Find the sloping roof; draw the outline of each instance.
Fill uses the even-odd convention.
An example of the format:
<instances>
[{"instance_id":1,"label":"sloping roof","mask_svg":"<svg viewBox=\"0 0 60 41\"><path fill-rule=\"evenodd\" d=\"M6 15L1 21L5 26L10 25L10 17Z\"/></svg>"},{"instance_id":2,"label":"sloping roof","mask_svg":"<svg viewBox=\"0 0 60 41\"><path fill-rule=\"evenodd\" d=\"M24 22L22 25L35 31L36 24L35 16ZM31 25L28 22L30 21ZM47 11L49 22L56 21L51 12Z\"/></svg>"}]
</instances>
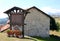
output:
<instances>
[{"instance_id":1,"label":"sloping roof","mask_svg":"<svg viewBox=\"0 0 60 41\"><path fill-rule=\"evenodd\" d=\"M55 19L41 10L34 6L26 10L29 11L31 9L36 9L43 14L50 18L50 30L58 30L58 28L56 24Z\"/></svg>"},{"instance_id":2,"label":"sloping roof","mask_svg":"<svg viewBox=\"0 0 60 41\"><path fill-rule=\"evenodd\" d=\"M54 18L52 17L41 10L34 6L32 7L27 9L28 12L29 10L34 8L41 12L43 12L41 13L49 17L50 18Z\"/></svg>"},{"instance_id":3,"label":"sloping roof","mask_svg":"<svg viewBox=\"0 0 60 41\"><path fill-rule=\"evenodd\" d=\"M5 13L9 14L9 12L15 10L20 10L18 9L23 10L25 10L21 8L14 6L16 7L13 7L10 9L4 12Z\"/></svg>"}]
</instances>

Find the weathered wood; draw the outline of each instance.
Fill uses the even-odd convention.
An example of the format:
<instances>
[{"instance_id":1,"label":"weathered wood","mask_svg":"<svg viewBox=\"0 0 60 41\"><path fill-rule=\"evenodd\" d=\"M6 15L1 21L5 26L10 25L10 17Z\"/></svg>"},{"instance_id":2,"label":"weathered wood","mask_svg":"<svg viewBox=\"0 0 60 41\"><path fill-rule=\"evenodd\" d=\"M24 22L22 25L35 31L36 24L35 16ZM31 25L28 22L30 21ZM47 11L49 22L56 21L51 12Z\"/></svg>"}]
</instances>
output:
<instances>
[{"instance_id":1,"label":"weathered wood","mask_svg":"<svg viewBox=\"0 0 60 41\"><path fill-rule=\"evenodd\" d=\"M13 14L11 15L12 21L11 19L12 24L17 24L15 25L20 24L18 25L22 24L23 24L24 17L23 19L24 15L21 15Z\"/></svg>"},{"instance_id":2,"label":"weathered wood","mask_svg":"<svg viewBox=\"0 0 60 41\"><path fill-rule=\"evenodd\" d=\"M11 19L12 21L11 17L11 13L10 15L10 30L12 30L12 22Z\"/></svg>"},{"instance_id":3,"label":"weathered wood","mask_svg":"<svg viewBox=\"0 0 60 41\"><path fill-rule=\"evenodd\" d=\"M9 17L10 21L10 30L12 30L12 26L15 25L22 26L22 34L24 39L24 27L25 23L24 25L24 20L27 14L27 11L17 7L14 7L4 12L5 13L7 13ZM9 14L10 14L10 15L9 16ZM26 14L26 15L25 16L25 14Z\"/></svg>"},{"instance_id":4,"label":"weathered wood","mask_svg":"<svg viewBox=\"0 0 60 41\"><path fill-rule=\"evenodd\" d=\"M22 38L24 38L24 24L22 27L22 36L23 34Z\"/></svg>"}]
</instances>

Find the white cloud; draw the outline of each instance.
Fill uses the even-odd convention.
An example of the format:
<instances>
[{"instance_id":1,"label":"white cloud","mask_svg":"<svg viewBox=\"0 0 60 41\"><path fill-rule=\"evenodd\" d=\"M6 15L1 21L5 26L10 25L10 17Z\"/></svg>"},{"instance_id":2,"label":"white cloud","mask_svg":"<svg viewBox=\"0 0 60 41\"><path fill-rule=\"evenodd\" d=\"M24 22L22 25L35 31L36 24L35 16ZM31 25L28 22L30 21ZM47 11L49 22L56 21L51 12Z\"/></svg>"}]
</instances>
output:
<instances>
[{"instance_id":1,"label":"white cloud","mask_svg":"<svg viewBox=\"0 0 60 41\"><path fill-rule=\"evenodd\" d=\"M60 14L60 9L56 9L49 7L45 7L41 8L41 10L49 14L49 13L57 15L60 15L59 12Z\"/></svg>"},{"instance_id":2,"label":"white cloud","mask_svg":"<svg viewBox=\"0 0 60 41\"><path fill-rule=\"evenodd\" d=\"M8 16L8 15L3 13L0 13L0 19L3 18L9 17Z\"/></svg>"}]
</instances>

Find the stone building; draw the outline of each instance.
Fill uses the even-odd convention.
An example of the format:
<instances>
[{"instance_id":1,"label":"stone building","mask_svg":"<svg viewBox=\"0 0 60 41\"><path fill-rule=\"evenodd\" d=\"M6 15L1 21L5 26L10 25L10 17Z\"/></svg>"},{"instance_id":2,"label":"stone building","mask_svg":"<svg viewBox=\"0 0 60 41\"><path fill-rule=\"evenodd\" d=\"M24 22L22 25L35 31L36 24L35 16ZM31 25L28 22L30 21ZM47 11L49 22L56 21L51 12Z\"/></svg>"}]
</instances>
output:
<instances>
[{"instance_id":1,"label":"stone building","mask_svg":"<svg viewBox=\"0 0 60 41\"><path fill-rule=\"evenodd\" d=\"M24 13L22 13L22 14L24 14L24 35L28 35L28 36L40 36L40 37L49 37L49 31L50 31L50 27L52 27L53 26L53 23L55 23L54 19L50 16L48 15L39 9L37 7L33 6L33 7L27 9L27 10L24 10L19 8L21 8L13 7L16 8L16 10L19 10L20 9L20 12L21 12L21 10L23 10ZM13 25L10 27L13 30L15 28L13 27L15 23L15 25L18 25L16 28L18 28L20 30L23 28L20 26L21 24L19 25L20 21L23 21L19 19L22 19L21 16L19 17L19 14L21 14L21 13L15 13L15 14L18 14L16 17L15 15L12 16L12 20L10 20L10 25ZM13 11L13 9L11 9L3 13L8 13L11 12L11 10ZM12 24L11 24L11 21L12 21ZM13 21L14 19L15 21ZM17 22L16 22L17 19ZM15 22L13 23L13 22ZM19 22L17 23L17 22ZM54 22L52 23L52 22ZM21 29L20 28L21 28Z\"/></svg>"}]
</instances>

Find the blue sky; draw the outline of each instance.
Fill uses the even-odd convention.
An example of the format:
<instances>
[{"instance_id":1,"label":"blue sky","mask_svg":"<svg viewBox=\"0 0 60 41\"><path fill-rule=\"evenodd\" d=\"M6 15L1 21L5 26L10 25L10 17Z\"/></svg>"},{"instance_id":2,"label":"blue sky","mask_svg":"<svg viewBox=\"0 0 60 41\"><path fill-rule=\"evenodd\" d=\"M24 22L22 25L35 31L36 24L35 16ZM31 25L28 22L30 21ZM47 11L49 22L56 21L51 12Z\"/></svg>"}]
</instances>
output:
<instances>
[{"instance_id":1,"label":"blue sky","mask_svg":"<svg viewBox=\"0 0 60 41\"><path fill-rule=\"evenodd\" d=\"M43 11L47 13L50 13L55 14L60 13L60 0L0 0L0 18L4 18L8 16L7 15L3 13L5 11L15 6L25 9L30 8L30 7L35 6L42 10Z\"/></svg>"}]
</instances>

